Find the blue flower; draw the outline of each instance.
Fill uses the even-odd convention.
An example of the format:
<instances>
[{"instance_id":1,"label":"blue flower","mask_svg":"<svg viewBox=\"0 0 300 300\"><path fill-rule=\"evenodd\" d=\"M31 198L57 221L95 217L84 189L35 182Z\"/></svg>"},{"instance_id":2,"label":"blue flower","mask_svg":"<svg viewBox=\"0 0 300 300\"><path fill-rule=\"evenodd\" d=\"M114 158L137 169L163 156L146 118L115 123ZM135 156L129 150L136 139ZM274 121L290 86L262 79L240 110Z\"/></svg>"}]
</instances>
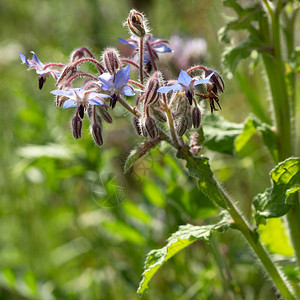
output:
<instances>
[{"instance_id":1,"label":"blue flower","mask_svg":"<svg viewBox=\"0 0 300 300\"><path fill-rule=\"evenodd\" d=\"M59 90L55 90L51 91L51 93L57 96L64 97L68 99L64 103L62 107L63 109L71 107L78 107L79 113L81 118L83 118L83 114L84 110L85 109L90 105L104 105L104 99L102 98L106 98L111 97L108 95L94 92L90 90L86 90L81 88L71 88L73 89Z\"/></svg>"},{"instance_id":2,"label":"blue flower","mask_svg":"<svg viewBox=\"0 0 300 300\"><path fill-rule=\"evenodd\" d=\"M156 71L157 69L155 63L155 59L158 59L158 53L173 53L174 51L170 48L167 46L168 42L169 41L157 38L153 38L150 34L145 37L144 44L145 44L144 57L144 63L146 64L151 63ZM139 41L133 37L131 39L127 39L127 40L120 38L119 39L122 44L126 44L128 45L134 50L133 55L138 54L138 49Z\"/></svg>"},{"instance_id":3,"label":"blue flower","mask_svg":"<svg viewBox=\"0 0 300 300\"><path fill-rule=\"evenodd\" d=\"M188 99L190 104L192 105L192 101L194 93L195 86L202 84L208 84L212 75L215 73L213 72L203 79L199 79L191 78L188 73L182 70L181 71L178 78L177 83L174 84L169 86L164 86L158 89L157 92L164 93L166 93L172 90L175 92L182 90L185 94Z\"/></svg>"},{"instance_id":4,"label":"blue flower","mask_svg":"<svg viewBox=\"0 0 300 300\"><path fill-rule=\"evenodd\" d=\"M130 66L128 65L120 70L115 74L105 73L101 74L98 78L102 85L101 86L102 90L107 91L108 91L111 97L110 107L114 108L119 97L122 94L126 96L131 96L135 95L134 89L128 85L128 82L130 78Z\"/></svg>"},{"instance_id":5,"label":"blue flower","mask_svg":"<svg viewBox=\"0 0 300 300\"><path fill-rule=\"evenodd\" d=\"M20 52L19 53L20 57L23 63L25 63L29 66L28 70L35 69L37 74L39 75L39 88L42 89L43 85L45 82L47 77L50 75L55 79L56 79L60 76L60 72L58 70L54 70L49 66L43 64L38 58L35 53L36 52L31 51L32 55L33 55L31 60L26 58L27 57ZM54 64L60 66L62 66L59 64Z\"/></svg>"}]
</instances>

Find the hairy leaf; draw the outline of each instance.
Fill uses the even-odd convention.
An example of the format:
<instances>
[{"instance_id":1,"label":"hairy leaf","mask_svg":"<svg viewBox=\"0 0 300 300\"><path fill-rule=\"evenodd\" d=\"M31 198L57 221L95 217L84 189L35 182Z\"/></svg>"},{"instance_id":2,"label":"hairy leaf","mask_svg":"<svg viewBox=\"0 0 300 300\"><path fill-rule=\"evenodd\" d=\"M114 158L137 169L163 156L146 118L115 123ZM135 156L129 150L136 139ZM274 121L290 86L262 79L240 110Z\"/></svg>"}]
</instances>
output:
<instances>
[{"instance_id":1,"label":"hairy leaf","mask_svg":"<svg viewBox=\"0 0 300 300\"><path fill-rule=\"evenodd\" d=\"M249 37L246 41L242 42L236 46L232 46L228 47L224 50L222 59L224 64L224 67L230 72L234 73L240 60L247 58L248 58L253 50L257 50L259 52L265 52L269 53L270 49L267 45L260 41Z\"/></svg>"},{"instance_id":2,"label":"hairy leaf","mask_svg":"<svg viewBox=\"0 0 300 300\"><path fill-rule=\"evenodd\" d=\"M256 212L258 217L271 218L279 217L284 215L288 212L292 205L289 201L292 195L297 192L300 188L300 158L289 158L283 162L279 163L270 173L272 183L271 187L266 189L264 193L259 194L255 197L253 202L257 212Z\"/></svg>"},{"instance_id":3,"label":"hairy leaf","mask_svg":"<svg viewBox=\"0 0 300 300\"><path fill-rule=\"evenodd\" d=\"M252 23L260 18L264 12L262 7L260 3L253 3L249 6L245 8L241 7L236 1L224 1L224 5L227 6L234 8L234 9L238 15L238 18L232 21L227 23L222 29L220 32L220 39L225 42L229 43L230 39L228 38L227 33L231 30L239 30L246 29L254 24L252 24Z\"/></svg>"},{"instance_id":4,"label":"hairy leaf","mask_svg":"<svg viewBox=\"0 0 300 300\"><path fill-rule=\"evenodd\" d=\"M221 232L225 231L230 225L230 219L227 217L219 223L214 225L198 226L194 226L190 224L184 225L179 227L179 230L171 235L166 246L160 249L150 251L147 256L144 267L143 277L141 281L137 292L141 295L148 289L148 284L151 279L158 270L165 262L176 254L182 249L199 240L209 241L212 231L216 231Z\"/></svg>"},{"instance_id":5,"label":"hairy leaf","mask_svg":"<svg viewBox=\"0 0 300 300\"><path fill-rule=\"evenodd\" d=\"M203 156L193 156L182 151L177 153L177 157L183 159L187 162L186 166L189 171L191 176L196 177L198 181L198 186L202 193L203 193L212 201L219 205L220 207L225 208L227 207L225 202L224 197L213 176L213 173L211 169L207 158Z\"/></svg>"}]
</instances>

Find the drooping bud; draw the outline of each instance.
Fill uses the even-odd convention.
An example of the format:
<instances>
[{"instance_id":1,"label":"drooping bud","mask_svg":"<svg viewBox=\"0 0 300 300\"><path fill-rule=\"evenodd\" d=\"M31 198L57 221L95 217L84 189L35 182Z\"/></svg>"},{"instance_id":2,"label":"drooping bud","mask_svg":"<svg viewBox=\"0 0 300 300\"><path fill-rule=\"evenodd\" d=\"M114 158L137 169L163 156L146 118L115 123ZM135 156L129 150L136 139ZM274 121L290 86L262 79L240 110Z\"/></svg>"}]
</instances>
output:
<instances>
[{"instance_id":1,"label":"drooping bud","mask_svg":"<svg viewBox=\"0 0 300 300\"><path fill-rule=\"evenodd\" d=\"M193 107L192 111L192 115L193 127L195 128L199 128L201 123L201 112L198 106L197 107Z\"/></svg>"},{"instance_id":2,"label":"drooping bud","mask_svg":"<svg viewBox=\"0 0 300 300\"><path fill-rule=\"evenodd\" d=\"M163 123L167 122L167 118L164 112L158 109L156 109L153 107L152 106L151 112L152 114L155 118L157 120L162 123Z\"/></svg>"},{"instance_id":3,"label":"drooping bud","mask_svg":"<svg viewBox=\"0 0 300 300\"><path fill-rule=\"evenodd\" d=\"M93 105L92 105L87 108L88 117L89 117L91 123L97 123L101 125L102 125L102 123L99 106Z\"/></svg>"},{"instance_id":4,"label":"drooping bud","mask_svg":"<svg viewBox=\"0 0 300 300\"><path fill-rule=\"evenodd\" d=\"M68 65L63 69L61 74L57 81L56 85L60 85L61 84L65 81L69 79L71 77L76 74L77 70L77 67L71 64L72 65Z\"/></svg>"},{"instance_id":5,"label":"drooping bud","mask_svg":"<svg viewBox=\"0 0 300 300\"><path fill-rule=\"evenodd\" d=\"M132 119L134 127L138 135L141 136L142 134L142 130L140 124L139 118L135 116L132 118Z\"/></svg>"},{"instance_id":6,"label":"drooping bud","mask_svg":"<svg viewBox=\"0 0 300 300\"><path fill-rule=\"evenodd\" d=\"M75 139L79 139L81 138L82 122L81 118L79 117L77 113L76 113L74 117L73 117L71 122L72 128L72 132Z\"/></svg>"},{"instance_id":7,"label":"drooping bud","mask_svg":"<svg viewBox=\"0 0 300 300\"><path fill-rule=\"evenodd\" d=\"M161 86L162 78L161 80L161 75L159 72L155 72L151 78L148 81L145 92L144 96L145 98L145 104L149 105L153 105L158 99L160 94L156 92Z\"/></svg>"},{"instance_id":8,"label":"drooping bud","mask_svg":"<svg viewBox=\"0 0 300 300\"><path fill-rule=\"evenodd\" d=\"M113 121L112 117L108 111L106 106L102 105L104 106L98 106L99 111L103 119L108 123L113 123Z\"/></svg>"},{"instance_id":9,"label":"drooping bud","mask_svg":"<svg viewBox=\"0 0 300 300\"><path fill-rule=\"evenodd\" d=\"M102 128L101 124L97 123L94 123L90 125L90 131L93 138L93 139L98 146L101 147L103 144L102 132Z\"/></svg>"},{"instance_id":10,"label":"drooping bud","mask_svg":"<svg viewBox=\"0 0 300 300\"><path fill-rule=\"evenodd\" d=\"M119 70L120 70L122 66L121 61L119 57L119 53L113 48L107 48L103 53L102 57L103 59L103 63L106 68L110 74L114 74Z\"/></svg>"},{"instance_id":11,"label":"drooping bud","mask_svg":"<svg viewBox=\"0 0 300 300\"><path fill-rule=\"evenodd\" d=\"M135 35L139 37L144 37L147 31L143 14L133 9L132 9L129 14L128 18L127 19L127 24L131 32Z\"/></svg>"},{"instance_id":12,"label":"drooping bud","mask_svg":"<svg viewBox=\"0 0 300 300\"><path fill-rule=\"evenodd\" d=\"M149 118L148 116L145 122L145 127L150 137L153 139L158 135L158 130L154 119L149 116Z\"/></svg>"},{"instance_id":13,"label":"drooping bud","mask_svg":"<svg viewBox=\"0 0 300 300\"><path fill-rule=\"evenodd\" d=\"M176 127L176 131L179 136L183 136L187 129L188 125L188 121L186 117L183 117L179 118L176 125L177 125Z\"/></svg>"}]
</instances>

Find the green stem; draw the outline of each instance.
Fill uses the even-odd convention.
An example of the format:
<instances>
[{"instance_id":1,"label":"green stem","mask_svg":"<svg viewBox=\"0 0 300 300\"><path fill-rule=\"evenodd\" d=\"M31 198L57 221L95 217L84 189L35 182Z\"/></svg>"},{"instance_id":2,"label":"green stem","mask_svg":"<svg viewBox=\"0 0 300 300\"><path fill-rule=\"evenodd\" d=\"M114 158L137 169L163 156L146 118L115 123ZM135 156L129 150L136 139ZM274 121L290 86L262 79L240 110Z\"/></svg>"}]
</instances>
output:
<instances>
[{"instance_id":1,"label":"green stem","mask_svg":"<svg viewBox=\"0 0 300 300\"><path fill-rule=\"evenodd\" d=\"M295 149L295 140L292 134L292 129L295 128L295 106L293 98L289 98L285 78L285 71L282 58L280 32L281 32L279 14L281 10L281 1L279 1L275 10L270 12L271 19L272 39L272 44L274 52L273 57L263 53L263 59L268 76L271 91L277 131L277 141L278 145L279 161L282 161L294 154L293 149ZM297 198L294 205L288 213L287 216L287 220L289 225L290 235L299 265L300 263L300 235L299 230L300 210L299 199ZM289 34L293 37L294 28L289 28ZM292 94L294 98L296 87L291 86L295 89ZM293 43L293 39L291 38L287 43ZM272 10L269 6L267 10ZM271 39L268 32L268 38ZM263 2L268 3L268 0ZM288 48L292 47L290 44Z\"/></svg>"},{"instance_id":2,"label":"green stem","mask_svg":"<svg viewBox=\"0 0 300 300\"><path fill-rule=\"evenodd\" d=\"M187 167L192 175L196 176L199 180L198 183L199 187L206 195L228 211L234 221L234 226L239 229L242 234L246 239L260 260L262 264L282 295L286 299L296 299L296 297L290 289L288 282L278 268L271 259L259 240L258 233L254 230L243 216L235 204L225 193L214 178L207 159L203 157L195 157L188 153L185 148L178 151L178 157L187 160Z\"/></svg>"},{"instance_id":3,"label":"green stem","mask_svg":"<svg viewBox=\"0 0 300 300\"><path fill-rule=\"evenodd\" d=\"M144 38L142 37L140 37L139 52L139 67L140 81L142 85L144 84L143 75L144 68L143 68L144 52Z\"/></svg>"}]
</instances>

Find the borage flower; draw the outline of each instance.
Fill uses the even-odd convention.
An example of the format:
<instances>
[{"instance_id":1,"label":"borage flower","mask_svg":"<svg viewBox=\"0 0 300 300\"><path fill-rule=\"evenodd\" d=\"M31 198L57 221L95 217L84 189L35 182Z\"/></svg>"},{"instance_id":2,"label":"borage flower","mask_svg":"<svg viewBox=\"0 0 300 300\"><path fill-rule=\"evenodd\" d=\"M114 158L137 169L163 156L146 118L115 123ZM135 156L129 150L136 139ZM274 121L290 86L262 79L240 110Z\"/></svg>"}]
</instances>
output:
<instances>
[{"instance_id":1,"label":"borage flower","mask_svg":"<svg viewBox=\"0 0 300 300\"><path fill-rule=\"evenodd\" d=\"M178 78L177 83L174 84L169 86L165 86L158 89L157 92L164 93L166 93L172 90L175 92L182 90L184 92L185 92L186 97L189 101L190 105L192 105L192 102L194 94L195 86L202 84L208 84L210 80L214 73L213 71L210 75L203 79L201 79L191 78L188 73L182 70L181 70L180 74Z\"/></svg>"},{"instance_id":2,"label":"borage flower","mask_svg":"<svg viewBox=\"0 0 300 300\"><path fill-rule=\"evenodd\" d=\"M115 74L105 73L101 74L98 78L102 85L101 86L102 90L107 91L108 91L111 97L110 105L113 109L115 107L116 103L120 96L122 94L126 96L131 96L135 95L134 89L130 86L129 87L128 82L130 78L130 66L128 65L120 70Z\"/></svg>"},{"instance_id":3,"label":"borage flower","mask_svg":"<svg viewBox=\"0 0 300 300\"><path fill-rule=\"evenodd\" d=\"M38 58L35 53L36 52L31 51L32 55L32 59L27 59L25 55L20 52L19 53L21 59L23 63L25 63L29 66L28 70L35 69L37 74L39 75L38 82L39 80L39 89L42 89L43 85L45 82L47 77L50 75L56 80L58 79L60 75L60 71L58 70L54 70L50 67L53 66L62 67L65 65L61 64L50 64L44 65Z\"/></svg>"},{"instance_id":4,"label":"borage flower","mask_svg":"<svg viewBox=\"0 0 300 300\"><path fill-rule=\"evenodd\" d=\"M59 90L55 90L51 91L51 93L57 96L64 97L68 99L64 102L62 107L63 109L71 107L78 107L78 112L80 117L83 119L84 115L84 110L86 110L89 105L104 105L105 103L103 98L108 98L111 96L104 94L95 92L90 90L86 90L81 88L71 88L73 89Z\"/></svg>"},{"instance_id":5,"label":"borage flower","mask_svg":"<svg viewBox=\"0 0 300 300\"><path fill-rule=\"evenodd\" d=\"M151 34L150 34L145 37L144 44L145 44L144 57L144 63L147 65L151 64L151 67L152 65L156 71L157 69L155 62L155 59L158 59L158 53L173 53L174 51L167 45L168 41L163 39L155 38L153 38ZM119 38L119 39L122 44L126 44L130 46L133 50L133 55L138 54L139 50L139 41L134 37L131 38L126 40L121 38Z\"/></svg>"}]
</instances>

